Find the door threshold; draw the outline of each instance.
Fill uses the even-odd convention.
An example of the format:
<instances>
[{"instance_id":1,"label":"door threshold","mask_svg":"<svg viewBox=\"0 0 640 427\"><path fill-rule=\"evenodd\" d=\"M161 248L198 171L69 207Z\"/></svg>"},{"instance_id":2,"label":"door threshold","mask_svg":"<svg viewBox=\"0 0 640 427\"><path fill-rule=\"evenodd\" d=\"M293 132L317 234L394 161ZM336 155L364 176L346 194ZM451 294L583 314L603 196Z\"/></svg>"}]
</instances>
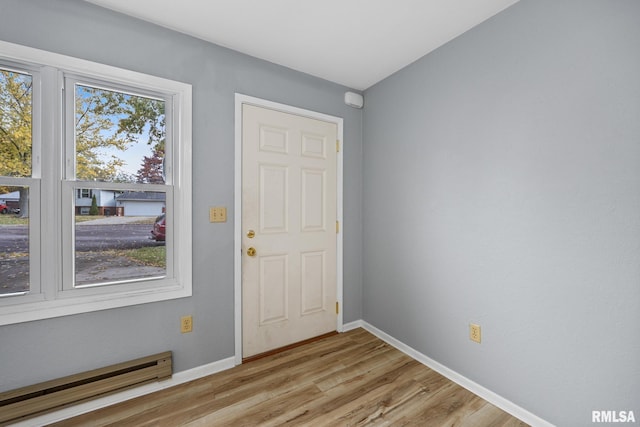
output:
<instances>
[{"instance_id":1,"label":"door threshold","mask_svg":"<svg viewBox=\"0 0 640 427\"><path fill-rule=\"evenodd\" d=\"M289 350L295 348L333 336L338 334L337 330L324 334L311 338L288 345L271 350L255 355L247 357L242 359L242 364L248 363Z\"/></svg>"}]
</instances>

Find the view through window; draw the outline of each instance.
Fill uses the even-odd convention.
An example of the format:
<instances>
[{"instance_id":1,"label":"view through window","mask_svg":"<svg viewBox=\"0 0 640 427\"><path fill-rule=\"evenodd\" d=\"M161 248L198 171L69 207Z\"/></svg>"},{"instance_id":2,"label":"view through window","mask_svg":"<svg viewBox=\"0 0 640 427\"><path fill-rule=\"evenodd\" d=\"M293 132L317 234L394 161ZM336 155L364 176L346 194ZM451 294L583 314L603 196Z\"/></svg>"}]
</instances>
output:
<instances>
[{"instance_id":1,"label":"view through window","mask_svg":"<svg viewBox=\"0 0 640 427\"><path fill-rule=\"evenodd\" d=\"M75 287L92 286L165 276L167 260L165 223L167 206L164 169L166 138L164 100L75 83L75 108L74 137L75 175L77 185L74 202L74 231Z\"/></svg>"},{"instance_id":2,"label":"view through window","mask_svg":"<svg viewBox=\"0 0 640 427\"><path fill-rule=\"evenodd\" d=\"M29 185L15 185L25 183L32 175L32 123L33 79L30 75L6 69L0 69L0 296L28 292L30 288L29 223L28 201L29 195Z\"/></svg>"}]
</instances>

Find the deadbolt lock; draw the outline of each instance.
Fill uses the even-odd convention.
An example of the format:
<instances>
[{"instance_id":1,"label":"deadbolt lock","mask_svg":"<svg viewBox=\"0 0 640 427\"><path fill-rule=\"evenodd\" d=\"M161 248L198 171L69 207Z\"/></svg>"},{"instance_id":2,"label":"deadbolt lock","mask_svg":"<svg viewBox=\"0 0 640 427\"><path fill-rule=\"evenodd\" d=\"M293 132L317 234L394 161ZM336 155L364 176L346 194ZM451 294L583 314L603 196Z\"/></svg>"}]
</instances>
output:
<instances>
[{"instance_id":1,"label":"deadbolt lock","mask_svg":"<svg viewBox=\"0 0 640 427\"><path fill-rule=\"evenodd\" d=\"M250 238L254 238L255 236L255 231L253 230L249 230L247 233L247 237Z\"/></svg>"},{"instance_id":2,"label":"deadbolt lock","mask_svg":"<svg viewBox=\"0 0 640 427\"><path fill-rule=\"evenodd\" d=\"M247 255L251 257L252 257L256 256L256 249L253 247L249 247L247 250Z\"/></svg>"}]
</instances>

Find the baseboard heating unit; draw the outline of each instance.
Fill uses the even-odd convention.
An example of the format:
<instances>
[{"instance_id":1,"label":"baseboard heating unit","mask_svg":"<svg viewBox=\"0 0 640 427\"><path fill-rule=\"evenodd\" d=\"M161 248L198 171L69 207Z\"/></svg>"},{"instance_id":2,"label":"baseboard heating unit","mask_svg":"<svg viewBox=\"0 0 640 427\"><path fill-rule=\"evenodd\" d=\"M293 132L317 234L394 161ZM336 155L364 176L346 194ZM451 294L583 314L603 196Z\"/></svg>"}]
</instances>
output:
<instances>
[{"instance_id":1,"label":"baseboard heating unit","mask_svg":"<svg viewBox=\"0 0 640 427\"><path fill-rule=\"evenodd\" d=\"M172 374L172 353L169 351L98 369L5 392L0 393L0 425L16 421L109 394L152 382L170 378Z\"/></svg>"}]
</instances>

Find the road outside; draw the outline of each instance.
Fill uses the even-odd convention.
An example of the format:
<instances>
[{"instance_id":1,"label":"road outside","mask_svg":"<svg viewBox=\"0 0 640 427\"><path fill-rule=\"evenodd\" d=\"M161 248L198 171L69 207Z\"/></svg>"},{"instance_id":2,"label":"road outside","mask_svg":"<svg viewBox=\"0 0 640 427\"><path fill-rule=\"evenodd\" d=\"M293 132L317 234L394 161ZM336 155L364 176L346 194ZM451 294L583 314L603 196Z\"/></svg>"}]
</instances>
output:
<instances>
[{"instance_id":1,"label":"road outside","mask_svg":"<svg viewBox=\"0 0 640 427\"><path fill-rule=\"evenodd\" d=\"M143 248L164 247L164 242L156 242L150 239L153 218L128 217L112 217L77 223L75 231L76 237L76 254L75 258L76 278L76 285L96 284L120 280L161 276L165 274L165 267L148 263L127 255ZM27 291L29 286L28 229L28 225L0 225L0 295ZM47 272L43 272L43 280L47 280Z\"/></svg>"}]
</instances>

